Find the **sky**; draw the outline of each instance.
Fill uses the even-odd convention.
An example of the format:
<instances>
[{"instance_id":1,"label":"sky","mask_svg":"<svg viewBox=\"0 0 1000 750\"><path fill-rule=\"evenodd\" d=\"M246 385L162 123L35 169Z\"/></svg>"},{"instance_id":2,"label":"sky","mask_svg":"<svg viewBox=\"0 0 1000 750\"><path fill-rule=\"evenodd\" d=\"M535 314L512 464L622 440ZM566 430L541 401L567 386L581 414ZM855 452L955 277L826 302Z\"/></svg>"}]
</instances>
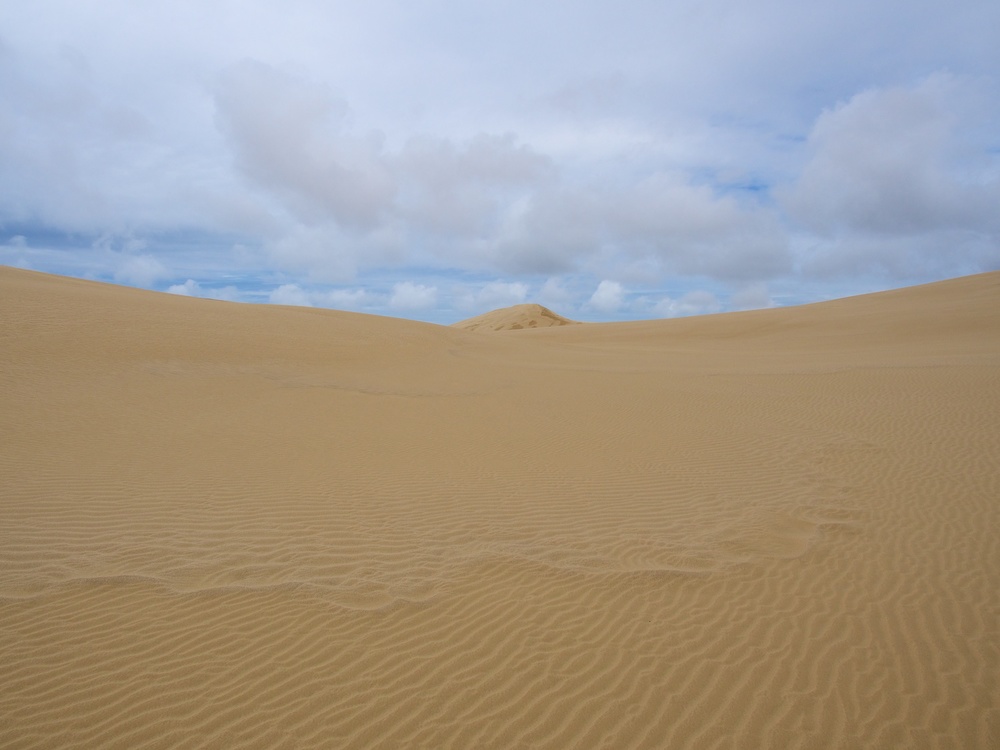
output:
<instances>
[{"instance_id":1,"label":"sky","mask_svg":"<svg viewBox=\"0 0 1000 750\"><path fill-rule=\"evenodd\" d=\"M530 0L99 0L39 0L0 5L0 264L200 297L323 307L448 323L511 304L536 301L579 321L650 319L804 303L1000 269L1000 4L993 0L844 0L833 4L782 0Z\"/></svg>"}]
</instances>

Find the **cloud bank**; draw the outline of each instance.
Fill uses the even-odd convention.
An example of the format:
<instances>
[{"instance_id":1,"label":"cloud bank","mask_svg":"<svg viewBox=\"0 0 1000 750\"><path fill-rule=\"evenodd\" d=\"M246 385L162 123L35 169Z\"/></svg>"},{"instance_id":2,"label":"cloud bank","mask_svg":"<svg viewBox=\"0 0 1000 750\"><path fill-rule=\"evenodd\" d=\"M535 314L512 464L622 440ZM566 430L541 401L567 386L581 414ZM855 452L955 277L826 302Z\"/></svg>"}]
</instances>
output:
<instances>
[{"instance_id":1,"label":"cloud bank","mask_svg":"<svg viewBox=\"0 0 1000 750\"><path fill-rule=\"evenodd\" d=\"M552 3L461 4L447 1L426 7L386 0L363 4L299 0L293 10L262 0L235 7L223 2L122 4L44 1L5 10L0 51L0 262L199 296L337 307L444 321L531 299L586 318L679 315L796 302L1000 268L1000 54L989 30L1000 27L1000 8L972 0L945 7L896 1L807 9L786 0L715 0L695 6L583 1L566 24L566 7Z\"/></svg>"}]
</instances>

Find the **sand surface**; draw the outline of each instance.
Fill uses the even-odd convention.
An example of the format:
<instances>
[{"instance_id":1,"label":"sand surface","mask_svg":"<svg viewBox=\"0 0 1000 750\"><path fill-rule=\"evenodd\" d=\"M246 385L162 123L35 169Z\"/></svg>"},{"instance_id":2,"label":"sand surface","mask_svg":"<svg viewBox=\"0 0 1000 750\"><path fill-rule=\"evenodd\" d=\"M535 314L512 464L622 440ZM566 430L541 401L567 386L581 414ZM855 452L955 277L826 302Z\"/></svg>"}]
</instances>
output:
<instances>
[{"instance_id":1,"label":"sand surface","mask_svg":"<svg viewBox=\"0 0 1000 750\"><path fill-rule=\"evenodd\" d=\"M541 305L529 303L516 305L489 312L452 324L453 327L468 331L499 331L554 327L579 324L577 322L564 317Z\"/></svg>"},{"instance_id":2,"label":"sand surface","mask_svg":"<svg viewBox=\"0 0 1000 750\"><path fill-rule=\"evenodd\" d=\"M185 298L0 268L0 748L1000 748L1000 273L810 306L680 320L481 332L333 311L243 305Z\"/></svg>"}]
</instances>

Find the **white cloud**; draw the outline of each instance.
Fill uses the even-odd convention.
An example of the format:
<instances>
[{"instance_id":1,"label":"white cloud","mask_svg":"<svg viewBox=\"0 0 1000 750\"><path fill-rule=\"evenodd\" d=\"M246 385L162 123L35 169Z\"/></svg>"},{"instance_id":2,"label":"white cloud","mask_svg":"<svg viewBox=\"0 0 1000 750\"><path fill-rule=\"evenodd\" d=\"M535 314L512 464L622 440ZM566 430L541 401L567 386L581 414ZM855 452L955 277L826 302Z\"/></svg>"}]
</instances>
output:
<instances>
[{"instance_id":1,"label":"white cloud","mask_svg":"<svg viewBox=\"0 0 1000 750\"><path fill-rule=\"evenodd\" d=\"M367 305L375 301L373 295L369 292L363 289L340 289L330 291L326 294L324 302L331 307L338 309L353 310L360 310Z\"/></svg>"},{"instance_id":2,"label":"white cloud","mask_svg":"<svg viewBox=\"0 0 1000 750\"><path fill-rule=\"evenodd\" d=\"M554 308L558 311L568 309L573 303L574 296L571 291L565 288L558 278L550 278L546 280L538 294L539 303L550 308Z\"/></svg>"},{"instance_id":3,"label":"white cloud","mask_svg":"<svg viewBox=\"0 0 1000 750\"><path fill-rule=\"evenodd\" d=\"M587 305L591 308L603 313L612 313L618 311L624 303L624 289L620 283L610 280L602 280L588 301Z\"/></svg>"},{"instance_id":4,"label":"white cloud","mask_svg":"<svg viewBox=\"0 0 1000 750\"><path fill-rule=\"evenodd\" d=\"M142 287L151 287L159 280L168 275L167 269L161 262L151 255L142 255L138 256L121 256L114 274L115 280L121 282Z\"/></svg>"},{"instance_id":5,"label":"white cloud","mask_svg":"<svg viewBox=\"0 0 1000 750\"><path fill-rule=\"evenodd\" d=\"M239 290L234 286L230 285L223 287L204 287L198 282L192 279L187 279L184 283L169 286L167 292L175 295L195 297L228 301L235 301L239 300L240 296Z\"/></svg>"},{"instance_id":6,"label":"white cloud","mask_svg":"<svg viewBox=\"0 0 1000 750\"><path fill-rule=\"evenodd\" d=\"M694 290L683 295L677 299L666 297L659 301L653 308L655 314L661 317L678 317L716 313L722 311L722 306L716 295L711 292L703 290Z\"/></svg>"},{"instance_id":7,"label":"white cloud","mask_svg":"<svg viewBox=\"0 0 1000 750\"><path fill-rule=\"evenodd\" d=\"M362 250L356 238L347 236L336 227L328 225L316 226L297 225L290 228L275 240L268 241L265 245L266 253L273 265L282 270L301 275L311 280L330 282L342 282L352 279L357 272L358 258Z\"/></svg>"},{"instance_id":8,"label":"white cloud","mask_svg":"<svg viewBox=\"0 0 1000 750\"><path fill-rule=\"evenodd\" d=\"M221 3L146 3L123 14L118 4L40 0L4 9L0 65L0 225L29 242L22 251L4 245L2 257L48 270L145 285L192 277L207 290L222 289L232 275L263 288L276 272L302 290L378 277L365 299L345 297L331 304L384 308L393 293L383 285L406 268L438 269L426 288L451 289L470 273L533 288L546 276L573 280L568 304L583 306L601 278L637 289L670 280L672 288L822 280L878 274L890 281L932 278L1000 267L1000 161L995 123L1000 114L999 4L972 0L946 4L851 0L818 8L790 2L641 3L625 14L608 0L577 3L569 27L559 5L522 2L464 4L459 19L449 1L426 14L399 0L379 0L344 13L338 4L297 0L294 13L274 3L250 2L236 15ZM124 234L144 246L87 244L95 237ZM315 304L328 304L324 293L302 291Z\"/></svg>"},{"instance_id":9,"label":"white cloud","mask_svg":"<svg viewBox=\"0 0 1000 750\"><path fill-rule=\"evenodd\" d=\"M394 284L388 304L394 310L424 310L434 307L437 302L437 288L433 286L427 286L407 281Z\"/></svg>"},{"instance_id":10,"label":"white cloud","mask_svg":"<svg viewBox=\"0 0 1000 750\"><path fill-rule=\"evenodd\" d=\"M529 286L522 282L514 282L492 281L477 288L460 290L455 296L455 304L460 309L468 311L478 311L482 312L525 302L529 291Z\"/></svg>"},{"instance_id":11,"label":"white cloud","mask_svg":"<svg viewBox=\"0 0 1000 750\"><path fill-rule=\"evenodd\" d=\"M268 300L271 304L309 307L313 306L312 302L308 293L295 284L284 284L273 290L270 294Z\"/></svg>"},{"instance_id":12,"label":"white cloud","mask_svg":"<svg viewBox=\"0 0 1000 750\"><path fill-rule=\"evenodd\" d=\"M747 310L773 307L777 305L769 293L767 285L762 283L755 283L740 288L731 294L729 298L729 307L733 310Z\"/></svg>"},{"instance_id":13,"label":"white cloud","mask_svg":"<svg viewBox=\"0 0 1000 750\"><path fill-rule=\"evenodd\" d=\"M286 283L272 290L268 295L268 302L276 304L311 307L324 307L345 310L361 311L372 306L376 307L385 303L383 296L364 289L337 289L305 288L293 283Z\"/></svg>"},{"instance_id":14,"label":"white cloud","mask_svg":"<svg viewBox=\"0 0 1000 750\"><path fill-rule=\"evenodd\" d=\"M820 236L802 262L806 272L820 277L877 272L899 279L938 274L969 272L1000 266L1000 160L996 155L996 139L984 128L983 94L973 83L938 73L911 87L872 88L820 115L809 137L810 158L797 181L779 194L790 215Z\"/></svg>"},{"instance_id":15,"label":"white cloud","mask_svg":"<svg viewBox=\"0 0 1000 750\"><path fill-rule=\"evenodd\" d=\"M239 290L234 286L229 285L224 287L216 287L204 289L202 293L202 297L223 301L239 301L241 296Z\"/></svg>"},{"instance_id":16,"label":"white cloud","mask_svg":"<svg viewBox=\"0 0 1000 750\"><path fill-rule=\"evenodd\" d=\"M167 292L175 295L196 297L200 296L200 285L196 281L189 279L184 282L185 283L172 285L168 287Z\"/></svg>"}]
</instances>

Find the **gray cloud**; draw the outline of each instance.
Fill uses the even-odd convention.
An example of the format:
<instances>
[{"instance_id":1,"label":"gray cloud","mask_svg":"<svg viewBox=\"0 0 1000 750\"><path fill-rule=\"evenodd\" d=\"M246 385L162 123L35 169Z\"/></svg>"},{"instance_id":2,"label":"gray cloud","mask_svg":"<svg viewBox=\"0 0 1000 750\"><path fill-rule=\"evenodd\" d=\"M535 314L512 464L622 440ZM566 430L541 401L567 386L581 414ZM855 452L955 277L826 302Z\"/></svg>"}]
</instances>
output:
<instances>
[{"instance_id":1,"label":"gray cloud","mask_svg":"<svg viewBox=\"0 0 1000 750\"><path fill-rule=\"evenodd\" d=\"M767 285L757 282L739 288L730 295L729 305L732 310L748 310L772 307L777 305L769 292Z\"/></svg>"},{"instance_id":2,"label":"gray cloud","mask_svg":"<svg viewBox=\"0 0 1000 750\"><path fill-rule=\"evenodd\" d=\"M553 168L549 160L517 141L513 134L498 135L478 134L465 144L457 145L450 140L428 136L417 136L408 140L401 152L394 160L400 179L409 189L401 200L400 212L417 226L434 232L478 236L489 235L504 207L519 196L551 175Z\"/></svg>"},{"instance_id":3,"label":"gray cloud","mask_svg":"<svg viewBox=\"0 0 1000 750\"><path fill-rule=\"evenodd\" d=\"M496 283L496 300L517 298L520 285L582 311L602 279L640 291L670 285L674 298L705 288L734 307L768 302L767 294L740 291L867 276L889 284L1000 267L1000 188L998 4L967 0L947 4L851 0L818 8L781 0L709 0L699 4L581 0L567 25L565 5L552 2L470 3L448 0L429 6L385 0L352 6L297 0L294 12L269 1L119 4L41 0L5 8L0 51L0 228L26 242L0 246L1 259L40 268L163 288L224 289L234 273L261 298L285 283L297 286L311 303L388 308L392 283L410 277L439 292L432 308L402 304L431 298L407 287L396 296L397 311L458 307ZM322 284L352 284L336 301ZM635 291L651 310L659 292ZM364 286L374 276L387 280L377 292ZM628 299L615 314L639 311Z\"/></svg>"},{"instance_id":4,"label":"gray cloud","mask_svg":"<svg viewBox=\"0 0 1000 750\"><path fill-rule=\"evenodd\" d=\"M324 86L256 61L244 61L228 69L216 91L218 122L232 146L239 168L255 186L272 195L293 218L293 223L268 245L275 260L285 267L308 271L314 278L349 278L362 258L367 263L389 260L390 246L419 242L421 233L436 236L433 253L452 262L475 261L476 250L467 241L489 241L510 205L553 176L552 162L518 141L515 135L480 133L463 142L424 134L411 136L396 153L386 149L378 131L355 135L350 126L349 106Z\"/></svg>"},{"instance_id":5,"label":"gray cloud","mask_svg":"<svg viewBox=\"0 0 1000 750\"><path fill-rule=\"evenodd\" d=\"M970 272L1000 266L1000 158L986 128L981 127L985 113L980 110L984 95L972 84L949 75L934 75L911 87L870 89L820 115L807 143L811 154L795 183L778 192L787 213L818 237L802 255L803 270L814 276L840 276L876 272L891 278L904 279L948 273Z\"/></svg>"},{"instance_id":6,"label":"gray cloud","mask_svg":"<svg viewBox=\"0 0 1000 750\"><path fill-rule=\"evenodd\" d=\"M382 155L383 137L375 130L359 136L346 132L347 104L323 85L309 82L258 61L246 60L228 68L222 76L216 92L216 102L220 126L230 139L240 168L258 185L277 194L298 218L310 225L331 218L340 224L352 227L372 227L390 206L395 190L395 183Z\"/></svg>"},{"instance_id":7,"label":"gray cloud","mask_svg":"<svg viewBox=\"0 0 1000 750\"><path fill-rule=\"evenodd\" d=\"M608 274L612 267L638 263L654 276L674 273L702 275L727 280L766 278L790 271L791 259L784 233L772 211L760 206L743 207L735 199L715 194L709 187L690 184L677 174L658 173L616 189L602 188L541 190L519 211L512 214L497 245L497 264L512 272L555 273L584 268Z\"/></svg>"},{"instance_id":8,"label":"gray cloud","mask_svg":"<svg viewBox=\"0 0 1000 750\"><path fill-rule=\"evenodd\" d=\"M870 89L820 116L809 137L811 155L794 187L783 195L789 212L808 226L824 233L842 228L878 233L915 233L929 230L963 228L984 231L1000 230L1000 163L986 152L991 143L974 143L963 131L968 125L959 112L962 85L951 76L935 75L913 88ZM993 161L994 169L975 168Z\"/></svg>"}]
</instances>

